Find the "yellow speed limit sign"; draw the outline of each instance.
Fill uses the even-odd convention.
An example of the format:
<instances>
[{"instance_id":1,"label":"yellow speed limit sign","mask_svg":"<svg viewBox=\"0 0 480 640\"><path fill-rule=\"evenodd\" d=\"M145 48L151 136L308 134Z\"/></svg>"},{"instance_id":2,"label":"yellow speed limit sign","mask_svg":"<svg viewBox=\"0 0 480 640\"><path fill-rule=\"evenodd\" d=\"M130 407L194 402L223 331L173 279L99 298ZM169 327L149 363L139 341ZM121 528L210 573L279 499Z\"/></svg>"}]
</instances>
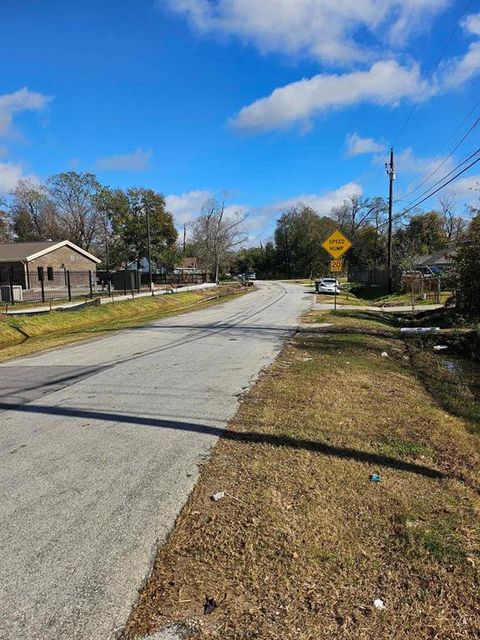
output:
<instances>
[{"instance_id":1,"label":"yellow speed limit sign","mask_svg":"<svg viewBox=\"0 0 480 640\"><path fill-rule=\"evenodd\" d=\"M330 272L334 273L343 271L343 261L341 260L331 260L330 263Z\"/></svg>"}]
</instances>

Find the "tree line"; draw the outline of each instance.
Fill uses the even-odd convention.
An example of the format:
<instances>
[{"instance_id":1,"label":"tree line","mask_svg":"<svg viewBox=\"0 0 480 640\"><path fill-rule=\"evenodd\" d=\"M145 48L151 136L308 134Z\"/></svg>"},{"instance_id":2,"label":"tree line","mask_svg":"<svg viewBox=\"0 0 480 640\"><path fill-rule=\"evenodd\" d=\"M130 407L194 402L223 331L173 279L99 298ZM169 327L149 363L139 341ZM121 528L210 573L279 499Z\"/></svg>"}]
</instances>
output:
<instances>
[{"instance_id":1,"label":"tree line","mask_svg":"<svg viewBox=\"0 0 480 640\"><path fill-rule=\"evenodd\" d=\"M260 278L313 278L328 275L330 258L321 244L334 229L340 229L354 244L345 257L346 270L351 274L359 270L382 268L386 264L388 208L385 198L350 195L326 215L322 215L306 204L299 203L279 213L271 240L246 248L248 222L245 215L226 211L225 203L216 199L206 200L191 227L187 244L179 243L173 215L167 209L164 195L146 187L112 188L101 184L94 174L70 171L51 175L43 185L21 179L7 201L0 201L0 242L16 241L21 242L67 239L101 257L104 268L121 268L135 262L139 268L148 254L147 247L146 218L149 218L152 264L171 271L184 255L197 257L200 267L208 270L216 282L224 273L243 273L254 270ZM414 212L408 219L396 218L393 237L394 263L398 271L413 269L417 256L431 253L451 243L462 241L457 262L456 276L466 294L461 300L470 300L479 280L479 221L480 209L471 208L472 221L459 214L452 195L442 197L439 210Z\"/></svg>"},{"instance_id":2,"label":"tree line","mask_svg":"<svg viewBox=\"0 0 480 640\"><path fill-rule=\"evenodd\" d=\"M345 256L345 268L350 274L363 270L384 268L387 256L388 205L384 198L353 195L345 198L342 204L332 208L328 216L321 215L309 206L301 203L284 211L277 220L272 240L253 247L242 249L235 257L238 271L255 271L261 278L312 278L328 275L330 258L321 243L334 229L340 229L354 245ZM395 219L393 239L393 261L399 271L413 269L416 257L432 253L448 245L467 238L469 222L467 218L456 213L456 207L452 195L442 199L440 209L426 212L417 212L406 220Z\"/></svg>"},{"instance_id":3,"label":"tree line","mask_svg":"<svg viewBox=\"0 0 480 640\"><path fill-rule=\"evenodd\" d=\"M72 171L51 175L42 186L29 180L20 180L7 203L4 203L0 226L2 241L30 242L50 240L69 240L84 249L98 255L104 260L109 256L111 265L125 265L133 261L139 261L146 256L145 218L148 212L150 218L152 253L156 261L172 266L175 261L177 234L172 214L167 211L164 196L150 189L139 187L124 189L114 189L100 184L96 176L90 173L78 173Z\"/></svg>"},{"instance_id":4,"label":"tree line","mask_svg":"<svg viewBox=\"0 0 480 640\"><path fill-rule=\"evenodd\" d=\"M101 258L103 269L125 268L133 263L140 269L148 255L148 236L150 240L151 267L171 271L186 253L197 257L201 267L209 271L216 281L229 266L232 255L247 237L243 224L246 219L235 212L226 214L225 203L214 199L207 199L191 227L188 245L179 244L173 214L167 210L164 195L146 187L112 188L101 184L93 173L69 171L50 176L43 185L25 179L20 180L8 200L0 200L0 242L24 242L68 240Z\"/></svg>"}]
</instances>

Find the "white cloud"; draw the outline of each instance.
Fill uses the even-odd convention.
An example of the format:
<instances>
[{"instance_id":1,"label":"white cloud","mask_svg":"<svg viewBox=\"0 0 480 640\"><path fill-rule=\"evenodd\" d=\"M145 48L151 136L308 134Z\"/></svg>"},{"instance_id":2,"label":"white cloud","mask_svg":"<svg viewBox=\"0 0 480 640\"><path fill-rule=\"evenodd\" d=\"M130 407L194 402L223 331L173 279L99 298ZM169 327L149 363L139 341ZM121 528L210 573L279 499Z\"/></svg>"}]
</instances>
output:
<instances>
[{"instance_id":1,"label":"white cloud","mask_svg":"<svg viewBox=\"0 0 480 640\"><path fill-rule=\"evenodd\" d=\"M446 62L442 67L440 71L440 84L444 90L454 89L459 87L469 80L480 71L480 42L478 41L470 44L469 48L465 55L454 58Z\"/></svg>"},{"instance_id":2,"label":"white cloud","mask_svg":"<svg viewBox=\"0 0 480 640\"><path fill-rule=\"evenodd\" d=\"M14 114L23 111L35 111L42 110L52 98L36 92L31 91L24 87L10 94L6 94L0 95L0 135L5 135L11 132L12 123Z\"/></svg>"},{"instance_id":3,"label":"white cloud","mask_svg":"<svg viewBox=\"0 0 480 640\"><path fill-rule=\"evenodd\" d=\"M121 171L134 172L147 170L149 166L149 162L153 152L150 150L144 150L140 148L129 154L119 155L114 155L101 158L96 161L96 166L99 170L108 171Z\"/></svg>"},{"instance_id":4,"label":"white cloud","mask_svg":"<svg viewBox=\"0 0 480 640\"><path fill-rule=\"evenodd\" d=\"M385 145L376 141L372 138L364 138L355 132L351 134L347 134L345 143L346 145L346 155L350 157L362 154L371 153L379 153L385 149Z\"/></svg>"},{"instance_id":5,"label":"white cloud","mask_svg":"<svg viewBox=\"0 0 480 640\"><path fill-rule=\"evenodd\" d=\"M33 181L34 182L38 182L38 178L33 175L24 175L22 165L14 162L0 162L0 194L6 194L14 190L20 180L25 178Z\"/></svg>"},{"instance_id":6,"label":"white cloud","mask_svg":"<svg viewBox=\"0 0 480 640\"><path fill-rule=\"evenodd\" d=\"M352 195L362 195L363 191L362 186L354 182L350 182L341 186L337 189L326 192L322 194L303 194L277 202L270 208L277 212L302 203L313 208L318 214L326 216L330 214L332 207L342 204L345 198Z\"/></svg>"},{"instance_id":7,"label":"white cloud","mask_svg":"<svg viewBox=\"0 0 480 640\"><path fill-rule=\"evenodd\" d=\"M472 175L465 178L461 178L452 183L452 192L456 200L462 204L474 205L480 208L480 174Z\"/></svg>"},{"instance_id":8,"label":"white cloud","mask_svg":"<svg viewBox=\"0 0 480 640\"><path fill-rule=\"evenodd\" d=\"M448 173L453 169L456 163L453 157L447 158L446 156L438 155L426 157L416 156L410 146L395 156L395 164L398 174L415 174L421 177L426 177L436 170L441 163L441 166L424 188L425 189L429 186L430 182L435 182Z\"/></svg>"},{"instance_id":9,"label":"white cloud","mask_svg":"<svg viewBox=\"0 0 480 640\"><path fill-rule=\"evenodd\" d=\"M435 91L430 84L422 79L418 65L414 64L409 67L403 67L393 60L374 63L369 70L338 74L319 74L309 79L304 79L274 90L270 96L262 98L243 108L231 122L236 128L246 131L263 131L290 126L296 123L307 123L311 117L324 112L361 103L367 103L394 106L403 100L420 101L430 96Z\"/></svg>"},{"instance_id":10,"label":"white cloud","mask_svg":"<svg viewBox=\"0 0 480 640\"><path fill-rule=\"evenodd\" d=\"M466 33L480 36L480 13L472 14L465 17L462 22L462 26Z\"/></svg>"},{"instance_id":11,"label":"white cloud","mask_svg":"<svg viewBox=\"0 0 480 640\"><path fill-rule=\"evenodd\" d=\"M403 44L411 33L428 28L434 16L446 7L450 0L342 0L338 1L312 0L216 0L156 0L159 7L169 6L172 11L187 18L194 28L202 33L216 33L229 36L235 36L255 46L262 52L278 52L294 55L304 54L328 63L349 63L370 60L385 41L392 45ZM374 44L368 47L363 36L360 45L358 35L364 36L365 30L373 36Z\"/></svg>"},{"instance_id":12,"label":"white cloud","mask_svg":"<svg viewBox=\"0 0 480 640\"><path fill-rule=\"evenodd\" d=\"M215 194L207 190L194 190L179 195L173 194L166 196L166 208L172 213L177 224L185 224L194 220L200 213L203 203Z\"/></svg>"}]
</instances>

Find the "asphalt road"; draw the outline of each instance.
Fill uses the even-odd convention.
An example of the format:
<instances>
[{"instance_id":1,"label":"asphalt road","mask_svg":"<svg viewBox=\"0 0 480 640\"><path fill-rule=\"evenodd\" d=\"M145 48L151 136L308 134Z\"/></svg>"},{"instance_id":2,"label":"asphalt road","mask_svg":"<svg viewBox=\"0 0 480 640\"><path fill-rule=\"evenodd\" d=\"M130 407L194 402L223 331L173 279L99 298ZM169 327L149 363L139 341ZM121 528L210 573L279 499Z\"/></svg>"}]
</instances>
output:
<instances>
[{"instance_id":1,"label":"asphalt road","mask_svg":"<svg viewBox=\"0 0 480 640\"><path fill-rule=\"evenodd\" d=\"M315 297L296 284L258 283L259 290L227 303L92 340L1 364L0 374L0 640L106 640L114 638L124 624L158 546L164 540L198 478L198 467L236 410L242 392L251 385L262 368L272 362L303 311L309 307Z\"/></svg>"}]
</instances>

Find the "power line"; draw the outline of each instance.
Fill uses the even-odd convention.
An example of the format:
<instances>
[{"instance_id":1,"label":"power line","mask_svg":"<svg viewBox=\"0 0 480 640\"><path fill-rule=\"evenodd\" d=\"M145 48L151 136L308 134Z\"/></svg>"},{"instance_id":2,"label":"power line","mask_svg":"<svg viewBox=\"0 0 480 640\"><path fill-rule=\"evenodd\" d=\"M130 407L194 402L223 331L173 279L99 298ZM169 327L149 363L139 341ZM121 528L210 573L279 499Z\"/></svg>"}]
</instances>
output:
<instances>
[{"instance_id":1,"label":"power line","mask_svg":"<svg viewBox=\"0 0 480 640\"><path fill-rule=\"evenodd\" d=\"M459 11L455 21L455 25L435 65L433 74L436 72L445 55L446 54L457 31L460 23L460 16L466 14L470 7L472 0L467 0L463 9ZM417 109L419 105L418 101L413 106L403 125L392 144L395 147L397 143Z\"/></svg>"},{"instance_id":2,"label":"power line","mask_svg":"<svg viewBox=\"0 0 480 640\"><path fill-rule=\"evenodd\" d=\"M407 198L418 190L422 186L428 182L430 178L434 176L438 171L448 160L453 154L461 145L470 134L480 122L480 116L479 116L450 152L438 165L431 173L427 176L413 189L409 192L403 196L403 200ZM480 104L480 102L476 104Z\"/></svg>"},{"instance_id":3,"label":"power line","mask_svg":"<svg viewBox=\"0 0 480 640\"><path fill-rule=\"evenodd\" d=\"M458 29L460 22L460 17L468 12L468 11L473 0L467 0L463 9L458 12L455 22L455 24L445 45L441 52L439 57L435 64L433 73L435 73L448 50ZM412 107L408 115L396 136L394 140L389 146L394 148L410 121L418 107L420 103L416 102ZM368 170L357 179L359 183L362 183L378 166L385 159L381 155L369 170Z\"/></svg>"},{"instance_id":4,"label":"power line","mask_svg":"<svg viewBox=\"0 0 480 640\"><path fill-rule=\"evenodd\" d=\"M427 193L434 187L447 178L458 169L474 157L480 153L480 148L471 154L465 159L456 166L448 173L434 183L428 188L421 193L417 198L420 198Z\"/></svg>"},{"instance_id":5,"label":"power line","mask_svg":"<svg viewBox=\"0 0 480 640\"><path fill-rule=\"evenodd\" d=\"M402 216L408 213L414 209L444 188L469 169L480 161L480 157L472 162L466 167L459 172L451 178L445 183L441 185L436 189L430 193L424 198L413 205L409 208L401 212ZM480 148L477 152L480 152Z\"/></svg>"}]
</instances>

